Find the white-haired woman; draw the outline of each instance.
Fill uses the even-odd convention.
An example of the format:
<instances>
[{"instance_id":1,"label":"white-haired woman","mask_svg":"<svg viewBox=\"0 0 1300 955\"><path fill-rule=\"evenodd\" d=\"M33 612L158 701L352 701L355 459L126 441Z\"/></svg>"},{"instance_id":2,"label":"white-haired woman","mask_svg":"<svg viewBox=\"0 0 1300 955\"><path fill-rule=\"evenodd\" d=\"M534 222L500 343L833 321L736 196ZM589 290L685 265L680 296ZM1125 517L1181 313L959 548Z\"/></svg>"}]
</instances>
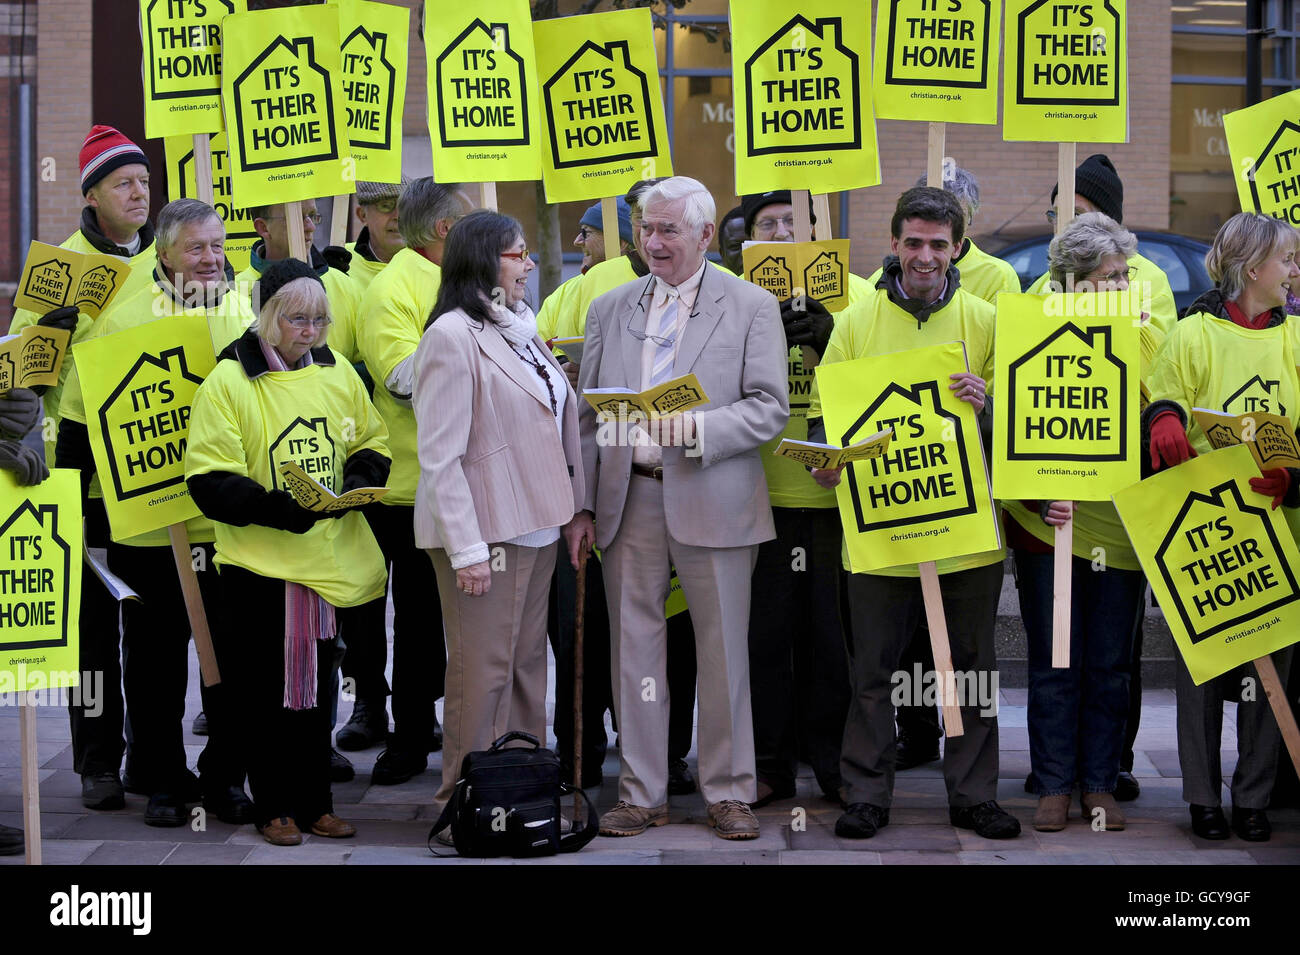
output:
<instances>
[{"instance_id":1,"label":"white-haired woman","mask_svg":"<svg viewBox=\"0 0 1300 955\"><path fill-rule=\"evenodd\" d=\"M186 460L186 477L194 501L214 523L222 602L212 633L228 664L222 677L239 699L241 731L258 829L274 845L298 845L304 828L317 836L343 838L356 830L334 814L330 789L330 678L337 608L358 606L383 594L386 578L381 552L360 512L336 511L333 521L301 506L285 488L279 469L291 461L338 495L355 487L384 485L389 469L387 431L354 368L324 344L330 320L325 288L313 269L291 258L267 268L252 290L257 324L222 351L216 367L195 395Z\"/></svg>"},{"instance_id":2,"label":"white-haired woman","mask_svg":"<svg viewBox=\"0 0 1300 955\"><path fill-rule=\"evenodd\" d=\"M1287 293L1300 277L1300 235L1287 222L1257 213L1237 213L1221 227L1206 258L1207 271L1217 284L1194 303L1154 359L1149 381L1152 401L1142 416L1152 469L1175 466L1211 448L1206 437L1190 416L1194 406L1235 414L1263 410L1287 416L1293 429L1300 421L1300 379L1296 374L1295 321L1284 312ZM1247 841L1266 841L1272 832L1265 811L1271 794L1279 756L1280 732L1262 691L1243 698L1243 687L1259 683L1254 668L1247 664L1197 687L1180 657L1177 675L1177 726L1184 799L1189 802L1193 831L1205 839L1227 839L1230 829L1221 807L1220 741L1224 701L1237 701L1238 760L1231 783L1233 832ZM1284 504L1293 533L1300 527L1300 471L1275 467L1250 480L1253 489L1271 499L1273 508ZM1291 647L1273 654L1279 673L1288 673Z\"/></svg>"}]
</instances>

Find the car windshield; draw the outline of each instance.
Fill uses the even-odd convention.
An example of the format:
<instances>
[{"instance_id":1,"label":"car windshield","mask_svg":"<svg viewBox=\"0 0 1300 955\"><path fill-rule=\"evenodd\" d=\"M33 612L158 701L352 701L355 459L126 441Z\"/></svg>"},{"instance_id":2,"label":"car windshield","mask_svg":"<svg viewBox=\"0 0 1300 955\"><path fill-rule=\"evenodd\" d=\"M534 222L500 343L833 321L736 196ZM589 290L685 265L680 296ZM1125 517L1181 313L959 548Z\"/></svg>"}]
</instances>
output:
<instances>
[{"instance_id":1,"label":"car windshield","mask_svg":"<svg viewBox=\"0 0 1300 955\"><path fill-rule=\"evenodd\" d=\"M1174 248L1162 243L1143 241L1139 243L1139 253L1153 262L1166 274L1173 292L1189 291L1191 282L1188 270Z\"/></svg>"}]
</instances>

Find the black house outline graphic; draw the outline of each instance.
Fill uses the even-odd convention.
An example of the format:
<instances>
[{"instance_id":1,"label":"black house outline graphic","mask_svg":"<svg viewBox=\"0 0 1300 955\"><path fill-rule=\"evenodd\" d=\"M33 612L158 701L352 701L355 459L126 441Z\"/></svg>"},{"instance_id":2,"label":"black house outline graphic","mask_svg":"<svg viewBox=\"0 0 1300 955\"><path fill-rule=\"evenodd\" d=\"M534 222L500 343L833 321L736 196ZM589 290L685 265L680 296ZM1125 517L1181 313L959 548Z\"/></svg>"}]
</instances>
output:
<instances>
[{"instance_id":1,"label":"black house outline graphic","mask_svg":"<svg viewBox=\"0 0 1300 955\"><path fill-rule=\"evenodd\" d=\"M310 36L290 39L278 35L235 79L232 86L235 109L235 127L240 131L236 141L243 161L242 166L246 172L338 159L338 132L335 128L333 90L328 71L319 65L315 58L315 38ZM275 159L258 162L251 161L245 140L244 103L240 93L244 83L277 48L283 48L301 65L305 62L306 66L321 77L325 103L323 107L316 110L316 114L321 120L329 141L326 152L285 160ZM228 150L230 145L228 135L227 140Z\"/></svg>"},{"instance_id":2,"label":"black house outline graphic","mask_svg":"<svg viewBox=\"0 0 1300 955\"><path fill-rule=\"evenodd\" d=\"M450 138L447 129L444 101L440 94L438 114L439 136L444 147L457 147L499 145L528 145L531 140L527 78L524 60L510 44L509 25L505 23L486 24L481 18L477 18L441 52L435 61L436 83L438 90L443 90L446 84L443 77L443 61L459 48L476 28L485 31L495 44L494 33L498 30L502 32L504 50L514 62L515 71L511 78L518 86L521 106L519 124L522 129L522 136L513 136L502 138L481 137L472 139Z\"/></svg>"},{"instance_id":3,"label":"black house outline graphic","mask_svg":"<svg viewBox=\"0 0 1300 955\"><path fill-rule=\"evenodd\" d=\"M898 6L905 0L889 0L892 29L888 36L885 66L885 85L979 89L988 85L989 42L990 34L991 4L989 0L972 0L983 7L983 30L984 42L978 51L981 57L980 76L978 80L907 79L894 77L895 55L895 40L898 35ZM962 16L967 20L980 18Z\"/></svg>"},{"instance_id":4,"label":"black house outline graphic","mask_svg":"<svg viewBox=\"0 0 1300 955\"><path fill-rule=\"evenodd\" d=\"M1027 19L1045 4L1058 2L1058 0L1037 0L1020 13L1017 22L1016 104L1021 105L1074 105L1100 107L1119 105L1122 85L1127 83L1127 72L1125 56L1122 46L1124 33L1118 12L1114 8L1110 0L1102 0L1101 6L1109 14L1114 30L1113 50L1107 50L1107 58L1115 77L1113 96L1103 99L1092 97L1075 97L1071 98L1031 96L1026 93L1026 75L1025 52L1026 47L1025 24Z\"/></svg>"},{"instance_id":5,"label":"black house outline graphic","mask_svg":"<svg viewBox=\"0 0 1300 955\"><path fill-rule=\"evenodd\" d=\"M654 156L657 140L649 85L645 73L632 65L628 40L611 41L603 46L587 40L543 85L541 94L546 110L553 165L556 170L588 165L620 162ZM595 159L582 158L562 162L559 157L558 130L563 120L553 112L550 90L561 78L568 75L570 68L590 50L619 67L613 53L621 50L622 58L621 68L639 79L648 148Z\"/></svg>"},{"instance_id":6,"label":"black house outline graphic","mask_svg":"<svg viewBox=\"0 0 1300 955\"><path fill-rule=\"evenodd\" d=\"M62 576L64 613L61 622L62 635L59 639L16 642L12 643L0 640L0 651L18 651L32 649L66 647L68 643L68 616L67 609L70 601L71 573L71 548L58 531L58 506L51 504L34 505L31 500L24 500L19 505L0 526L0 539L4 538L12 527L24 513L30 514L62 552L63 560ZM0 636L6 631L0 628ZM48 526L45 519L48 515Z\"/></svg>"}]
</instances>

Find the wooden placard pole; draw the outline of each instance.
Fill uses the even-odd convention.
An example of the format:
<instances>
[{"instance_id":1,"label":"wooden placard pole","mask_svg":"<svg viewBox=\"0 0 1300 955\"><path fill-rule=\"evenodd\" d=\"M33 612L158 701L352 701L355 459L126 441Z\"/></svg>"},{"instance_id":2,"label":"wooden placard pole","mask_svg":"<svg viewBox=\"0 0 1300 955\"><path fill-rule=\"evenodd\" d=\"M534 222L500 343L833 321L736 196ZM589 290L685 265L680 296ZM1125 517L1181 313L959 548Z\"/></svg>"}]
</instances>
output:
<instances>
[{"instance_id":1,"label":"wooden placard pole","mask_svg":"<svg viewBox=\"0 0 1300 955\"><path fill-rule=\"evenodd\" d=\"M832 227L829 198L827 193L812 195L813 213L815 220L813 227L813 234L816 241L828 241L834 238Z\"/></svg>"},{"instance_id":2,"label":"wooden placard pole","mask_svg":"<svg viewBox=\"0 0 1300 955\"><path fill-rule=\"evenodd\" d=\"M576 790L582 788L583 748L584 648L586 574L586 555L582 554L576 573L576 586L573 651L574 655L573 716L574 727L572 747L573 759L573 785ZM574 821L575 828L583 817L581 813L582 804L581 797L575 793L574 800Z\"/></svg>"},{"instance_id":3,"label":"wooden placard pole","mask_svg":"<svg viewBox=\"0 0 1300 955\"><path fill-rule=\"evenodd\" d=\"M1269 702L1280 729L1285 745L1297 774L1300 775L1300 731L1272 659L1270 655L1264 655L1254 661Z\"/></svg>"},{"instance_id":4,"label":"wooden placard pole","mask_svg":"<svg viewBox=\"0 0 1300 955\"><path fill-rule=\"evenodd\" d=\"M1070 663L1073 522L1072 517L1063 524L1056 526L1054 536L1053 629L1052 644L1052 668L1068 668ZM1058 145L1058 184L1056 234L1060 234L1071 222L1074 212L1076 143L1070 142Z\"/></svg>"},{"instance_id":5,"label":"wooden placard pole","mask_svg":"<svg viewBox=\"0 0 1300 955\"><path fill-rule=\"evenodd\" d=\"M291 256L310 265L310 260L306 241L302 201L296 200L285 203L286 224Z\"/></svg>"},{"instance_id":6,"label":"wooden placard pole","mask_svg":"<svg viewBox=\"0 0 1300 955\"><path fill-rule=\"evenodd\" d=\"M343 246L347 240L349 219L351 214L351 194L341 194L333 197L329 246Z\"/></svg>"},{"instance_id":7,"label":"wooden placard pole","mask_svg":"<svg viewBox=\"0 0 1300 955\"><path fill-rule=\"evenodd\" d=\"M492 211L498 211L497 188L495 181L489 181L480 183L480 202L481 208Z\"/></svg>"},{"instance_id":8,"label":"wooden placard pole","mask_svg":"<svg viewBox=\"0 0 1300 955\"><path fill-rule=\"evenodd\" d=\"M211 165L210 142L210 134L206 133L193 134L193 151L197 198L210 205L214 205L214 190Z\"/></svg>"},{"instance_id":9,"label":"wooden placard pole","mask_svg":"<svg viewBox=\"0 0 1300 955\"><path fill-rule=\"evenodd\" d=\"M606 262L621 255L621 246L618 219L617 197L604 197L601 201L602 230Z\"/></svg>"},{"instance_id":10,"label":"wooden placard pole","mask_svg":"<svg viewBox=\"0 0 1300 955\"><path fill-rule=\"evenodd\" d=\"M809 190L791 190L794 221L794 240L799 243L812 241L812 230L810 210L811 197Z\"/></svg>"},{"instance_id":11,"label":"wooden placard pole","mask_svg":"<svg viewBox=\"0 0 1300 955\"><path fill-rule=\"evenodd\" d=\"M21 772L23 795L23 815L25 850L25 860L28 865L42 865L42 853L40 823L36 699L36 691L23 691L19 697L19 712L21 759Z\"/></svg>"},{"instance_id":12,"label":"wooden placard pole","mask_svg":"<svg viewBox=\"0 0 1300 955\"><path fill-rule=\"evenodd\" d=\"M946 122L929 122L928 127L927 168L927 186L935 188L943 188L943 174L946 145Z\"/></svg>"},{"instance_id":13,"label":"wooden placard pole","mask_svg":"<svg viewBox=\"0 0 1300 955\"><path fill-rule=\"evenodd\" d=\"M214 686L222 681L212 645L209 627L194 566L187 528L184 523L168 525L169 538L200 666L201 677L205 686Z\"/></svg>"},{"instance_id":14,"label":"wooden placard pole","mask_svg":"<svg viewBox=\"0 0 1300 955\"><path fill-rule=\"evenodd\" d=\"M956 684L951 657L950 645L942 599L941 588L935 562L926 561L918 564L923 597L936 673L938 679L945 735L951 738L963 735L964 729L956 692Z\"/></svg>"}]
</instances>

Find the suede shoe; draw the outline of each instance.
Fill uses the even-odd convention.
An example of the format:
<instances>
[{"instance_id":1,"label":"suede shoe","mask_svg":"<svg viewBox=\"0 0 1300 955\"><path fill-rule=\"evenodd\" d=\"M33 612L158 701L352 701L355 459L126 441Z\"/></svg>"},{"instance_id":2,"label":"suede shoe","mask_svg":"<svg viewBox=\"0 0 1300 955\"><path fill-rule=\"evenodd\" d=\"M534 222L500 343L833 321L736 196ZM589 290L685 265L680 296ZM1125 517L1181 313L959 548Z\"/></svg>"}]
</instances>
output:
<instances>
[{"instance_id":1,"label":"suede shoe","mask_svg":"<svg viewBox=\"0 0 1300 955\"><path fill-rule=\"evenodd\" d=\"M1268 841L1271 836L1271 825L1264 810L1242 808L1234 806L1231 811L1232 829L1243 841L1261 842Z\"/></svg>"},{"instance_id":2,"label":"suede shoe","mask_svg":"<svg viewBox=\"0 0 1300 955\"><path fill-rule=\"evenodd\" d=\"M889 808L868 803L861 802L848 805L845 811L836 822L834 830L838 837L851 839L865 839L873 837L889 823Z\"/></svg>"},{"instance_id":3,"label":"suede shoe","mask_svg":"<svg viewBox=\"0 0 1300 955\"><path fill-rule=\"evenodd\" d=\"M384 700L368 701L358 698L348 721L336 734L336 743L339 750L348 751L361 751L382 742L388 738L388 717L385 706Z\"/></svg>"},{"instance_id":4,"label":"suede shoe","mask_svg":"<svg viewBox=\"0 0 1300 955\"><path fill-rule=\"evenodd\" d=\"M1101 810L1104 829L1108 831L1121 831L1125 828L1126 820L1112 793L1098 792L1081 794L1082 819L1091 823L1097 810Z\"/></svg>"},{"instance_id":5,"label":"suede shoe","mask_svg":"<svg viewBox=\"0 0 1300 955\"><path fill-rule=\"evenodd\" d=\"M599 824L599 835L618 837L638 835L650 827L667 825L669 817L667 804L652 808L636 806L620 799L613 808L601 816Z\"/></svg>"},{"instance_id":6,"label":"suede shoe","mask_svg":"<svg viewBox=\"0 0 1300 955\"><path fill-rule=\"evenodd\" d=\"M1121 771L1118 775L1115 789L1113 794L1116 800L1120 802L1136 800L1140 794L1140 785L1131 772Z\"/></svg>"},{"instance_id":7,"label":"suede shoe","mask_svg":"<svg viewBox=\"0 0 1300 955\"><path fill-rule=\"evenodd\" d=\"M23 854L25 850L24 830L0 824L0 856L6 856Z\"/></svg>"},{"instance_id":8,"label":"suede shoe","mask_svg":"<svg viewBox=\"0 0 1300 955\"><path fill-rule=\"evenodd\" d=\"M1066 829L1070 800L1070 794L1040 795L1032 826L1036 831L1047 832L1056 832Z\"/></svg>"},{"instance_id":9,"label":"suede shoe","mask_svg":"<svg viewBox=\"0 0 1300 955\"><path fill-rule=\"evenodd\" d=\"M670 760L667 789L668 795L687 795L695 792L697 787L696 782L685 760L681 758Z\"/></svg>"},{"instance_id":10,"label":"suede shoe","mask_svg":"<svg viewBox=\"0 0 1300 955\"><path fill-rule=\"evenodd\" d=\"M331 782L349 782L355 777L354 767L348 759L335 749L331 749L329 777Z\"/></svg>"},{"instance_id":11,"label":"suede shoe","mask_svg":"<svg viewBox=\"0 0 1300 955\"><path fill-rule=\"evenodd\" d=\"M198 737L205 737L209 735L208 723L205 712L200 711L191 723L191 734Z\"/></svg>"},{"instance_id":12,"label":"suede shoe","mask_svg":"<svg viewBox=\"0 0 1300 955\"><path fill-rule=\"evenodd\" d=\"M171 793L161 792L152 794L149 799L144 815L145 824L154 827L176 828L184 826L188 820L187 803L181 798Z\"/></svg>"},{"instance_id":13,"label":"suede shoe","mask_svg":"<svg viewBox=\"0 0 1300 955\"><path fill-rule=\"evenodd\" d=\"M1000 807L995 801L991 800L974 806L966 807L950 807L950 823L956 827L975 831L980 836L990 839L1009 839L1020 835L1021 829L1019 821Z\"/></svg>"},{"instance_id":14,"label":"suede shoe","mask_svg":"<svg viewBox=\"0 0 1300 955\"><path fill-rule=\"evenodd\" d=\"M1224 840L1229 838L1230 832L1227 821L1221 808L1217 806L1213 807L1195 804L1189 804L1192 828L1195 835L1208 840Z\"/></svg>"},{"instance_id":15,"label":"suede shoe","mask_svg":"<svg viewBox=\"0 0 1300 955\"><path fill-rule=\"evenodd\" d=\"M922 743L905 736L900 736L897 742L895 771L902 771L917 767L926 763L938 760L940 756L938 739L933 740L927 743Z\"/></svg>"},{"instance_id":16,"label":"suede shoe","mask_svg":"<svg viewBox=\"0 0 1300 955\"><path fill-rule=\"evenodd\" d=\"M403 783L424 772L428 764L426 755L395 749L390 747L382 752L376 761L372 774L372 783L378 785L394 785Z\"/></svg>"},{"instance_id":17,"label":"suede shoe","mask_svg":"<svg viewBox=\"0 0 1300 955\"><path fill-rule=\"evenodd\" d=\"M302 833L294 821L286 816L271 820L258 828L267 843L279 846L295 846L302 843Z\"/></svg>"},{"instance_id":18,"label":"suede shoe","mask_svg":"<svg viewBox=\"0 0 1300 955\"><path fill-rule=\"evenodd\" d=\"M310 830L313 835L329 838L349 838L356 835L357 830L354 826L332 813L326 813L312 823Z\"/></svg>"},{"instance_id":19,"label":"suede shoe","mask_svg":"<svg viewBox=\"0 0 1300 955\"><path fill-rule=\"evenodd\" d=\"M759 824L748 804L739 800L724 800L708 805L708 813L709 823L719 837L728 840L747 840L759 838Z\"/></svg>"},{"instance_id":20,"label":"suede shoe","mask_svg":"<svg viewBox=\"0 0 1300 955\"><path fill-rule=\"evenodd\" d=\"M205 794L202 801L203 808L222 822L233 825L243 825L254 821L253 803L245 793L242 785L231 785Z\"/></svg>"},{"instance_id":21,"label":"suede shoe","mask_svg":"<svg viewBox=\"0 0 1300 955\"><path fill-rule=\"evenodd\" d=\"M125 808L125 802L123 785L116 772L83 775L81 779L82 787L82 802L84 807L94 810L115 810Z\"/></svg>"}]
</instances>

